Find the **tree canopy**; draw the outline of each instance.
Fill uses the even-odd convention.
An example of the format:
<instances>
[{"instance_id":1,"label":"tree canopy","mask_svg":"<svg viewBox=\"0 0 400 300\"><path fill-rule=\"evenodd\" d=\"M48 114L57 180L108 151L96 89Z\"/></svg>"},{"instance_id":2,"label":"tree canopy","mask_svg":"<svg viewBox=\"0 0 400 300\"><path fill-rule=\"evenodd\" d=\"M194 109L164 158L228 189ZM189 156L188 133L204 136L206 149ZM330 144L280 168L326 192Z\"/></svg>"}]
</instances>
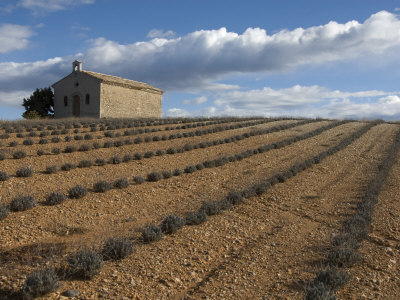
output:
<instances>
[{"instance_id":1,"label":"tree canopy","mask_svg":"<svg viewBox=\"0 0 400 300\"><path fill-rule=\"evenodd\" d=\"M54 94L51 88L49 86L48 88L36 89L33 93L28 99L24 98L22 106L24 106L26 111L21 115L25 118L32 118L31 116L37 115L41 117L52 117L54 114Z\"/></svg>"}]
</instances>

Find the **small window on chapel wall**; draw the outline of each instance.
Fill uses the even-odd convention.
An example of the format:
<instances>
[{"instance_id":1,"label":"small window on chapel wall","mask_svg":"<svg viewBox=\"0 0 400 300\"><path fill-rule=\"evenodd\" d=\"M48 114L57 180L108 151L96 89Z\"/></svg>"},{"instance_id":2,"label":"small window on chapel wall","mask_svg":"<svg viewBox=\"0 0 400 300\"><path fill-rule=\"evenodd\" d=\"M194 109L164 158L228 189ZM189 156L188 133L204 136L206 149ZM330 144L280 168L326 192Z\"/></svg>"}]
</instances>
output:
<instances>
[{"instance_id":1,"label":"small window on chapel wall","mask_svg":"<svg viewBox=\"0 0 400 300\"><path fill-rule=\"evenodd\" d=\"M64 96L64 106L67 106L68 104L68 97L66 96Z\"/></svg>"},{"instance_id":2,"label":"small window on chapel wall","mask_svg":"<svg viewBox=\"0 0 400 300\"><path fill-rule=\"evenodd\" d=\"M85 102L86 104L90 104L90 95L88 94L86 94Z\"/></svg>"}]
</instances>

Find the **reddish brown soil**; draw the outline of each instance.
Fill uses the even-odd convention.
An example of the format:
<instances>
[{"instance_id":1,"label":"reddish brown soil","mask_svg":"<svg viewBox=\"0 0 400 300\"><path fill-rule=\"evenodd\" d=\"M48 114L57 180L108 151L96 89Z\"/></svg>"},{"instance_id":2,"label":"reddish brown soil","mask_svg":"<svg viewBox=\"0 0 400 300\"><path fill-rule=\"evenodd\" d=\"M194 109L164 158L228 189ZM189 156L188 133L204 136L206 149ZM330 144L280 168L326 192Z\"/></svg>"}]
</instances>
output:
<instances>
[{"instance_id":1,"label":"reddish brown soil","mask_svg":"<svg viewBox=\"0 0 400 300\"><path fill-rule=\"evenodd\" d=\"M246 199L244 203L209 219L200 226L188 226L158 242L147 244L138 243L134 254L118 262L106 262L98 275L90 281L63 281L57 292L47 295L42 299L59 299L62 292L69 289L77 289L81 294L75 299L303 299L305 285L314 278L333 236L353 211L368 182L373 178L398 129L398 125L382 124L374 127L351 145L285 182L276 185L263 195ZM41 266L57 266L64 263L68 254L85 245L99 247L105 238L113 236L140 238L140 228L150 222L158 223L167 215L173 213L184 216L186 212L198 209L204 201L220 199L230 191L243 189L263 180L336 144L366 124L352 122L334 128L314 137L287 146L219 167L207 169L157 182L132 185L122 190L113 190L100 194L91 192L82 199L70 200L55 206L38 206L28 211L13 213L0 222L0 295L20 289L27 275ZM226 155L234 154L311 131L331 122L322 121L271 134L251 137L238 142L116 165L80 169L48 175L36 172L31 178L12 178L0 184L1 203L6 204L15 196L28 193L42 202L50 192L58 190L65 193L73 185L82 184L90 188L96 181L143 175L157 170L171 170ZM382 192L376 209L373 230L361 249L365 261L348 271L353 275L351 282L337 293L340 299L397 299L400 275L398 264L400 233L397 192L400 166L396 164ZM172 146L217 139L295 121L281 121L273 123L185 139L95 150L87 152L2 161L0 169L12 174L18 167L28 164L34 165L35 170L44 170L47 165L60 165L64 163L149 150L165 149ZM75 227L79 232L71 234Z\"/></svg>"}]
</instances>

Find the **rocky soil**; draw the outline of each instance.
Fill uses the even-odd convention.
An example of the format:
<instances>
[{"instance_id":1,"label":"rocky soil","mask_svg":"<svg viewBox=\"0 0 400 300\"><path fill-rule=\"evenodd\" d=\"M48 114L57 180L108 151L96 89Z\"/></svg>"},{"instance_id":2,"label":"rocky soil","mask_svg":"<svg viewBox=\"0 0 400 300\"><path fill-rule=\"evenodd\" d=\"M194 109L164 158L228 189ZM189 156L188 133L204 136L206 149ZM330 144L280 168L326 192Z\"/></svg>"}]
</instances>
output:
<instances>
[{"instance_id":1,"label":"rocky soil","mask_svg":"<svg viewBox=\"0 0 400 300\"><path fill-rule=\"evenodd\" d=\"M198 210L205 201L218 200L231 191L240 191L266 179L335 145L364 126L365 122L350 122L333 128L313 137L218 167L209 168L159 181L134 184L133 175L145 176L152 171L174 170L205 161L235 154L306 133L333 122L323 120L264 135L257 135L235 142L118 164L81 168L49 174L42 173L48 165L60 166L66 162L77 163L83 159L91 160L185 145L225 138L278 125L296 123L296 120L284 120L194 137L79 152L40 156L34 155L41 145L17 146L13 151L26 148L30 155L23 159L7 159L0 162L0 170L13 175L19 167L31 165L35 172L32 177L24 178L13 177L0 183L0 203L7 205L15 196L32 195L39 203L35 208L20 212L10 212L9 216L0 222L0 299L16 299L25 280L32 271L45 267L61 267L69 255L84 247L99 249L106 238L120 236L131 238L136 244L134 253L119 261L106 261L99 274L91 280L63 280L58 290L39 299L303 299L305 288L314 277L328 251L332 239L355 208L366 186L374 177L399 128L396 124L379 124L339 152L282 183L274 185L265 194L246 198L245 202L214 216L201 225L187 226L157 242L146 244L141 241L141 228L150 223L158 224L168 215L173 213L183 217L190 211ZM399 254L400 250L400 215L398 203L400 160L393 168L376 205L372 229L360 250L363 256L362 262L347 270L352 279L336 293L338 299L398 299L400 288ZM89 193L81 199L68 199L60 205L46 206L42 203L48 194L55 191L65 193L78 183L88 188ZM111 181L126 177L131 183L129 187L96 194L92 189L93 184L101 180ZM168 134L194 129L170 130ZM82 141L72 141L68 143L79 145ZM15 135L2 144L15 139Z\"/></svg>"}]
</instances>

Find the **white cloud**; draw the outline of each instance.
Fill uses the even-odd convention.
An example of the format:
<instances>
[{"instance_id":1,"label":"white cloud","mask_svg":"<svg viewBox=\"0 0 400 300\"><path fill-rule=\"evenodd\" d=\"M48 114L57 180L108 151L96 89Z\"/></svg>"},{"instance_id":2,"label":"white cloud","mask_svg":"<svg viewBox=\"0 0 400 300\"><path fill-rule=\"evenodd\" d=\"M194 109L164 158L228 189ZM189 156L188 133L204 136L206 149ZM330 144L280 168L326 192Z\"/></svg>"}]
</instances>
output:
<instances>
[{"instance_id":1,"label":"white cloud","mask_svg":"<svg viewBox=\"0 0 400 300\"><path fill-rule=\"evenodd\" d=\"M237 91L222 93L214 102L218 115L224 114L229 115L246 116L251 115L274 116L293 116L310 117L343 118L357 118L355 119L367 118L400 119L400 101L399 92L390 93L382 91L373 90L354 92L333 91L321 86L301 86L297 85L292 87L283 89L273 89L269 87L265 87L261 89L245 91Z\"/></svg>"},{"instance_id":2,"label":"white cloud","mask_svg":"<svg viewBox=\"0 0 400 300\"><path fill-rule=\"evenodd\" d=\"M265 71L279 71L293 68L303 65L313 65L334 61L350 59L367 55L381 53L390 48L400 45L400 21L396 15L383 11L372 15L363 23L352 21L342 24L332 21L325 25L290 30L282 30L269 36L264 28L249 28L242 34L230 32L224 27L217 30L204 30L196 31L181 37L173 38L156 38L149 41L124 45L101 38L92 41L92 46L86 54L88 63L100 71L107 71L129 77L139 76L140 80L153 82L165 89L181 89L189 87L206 85L224 76L231 74Z\"/></svg>"},{"instance_id":3,"label":"white cloud","mask_svg":"<svg viewBox=\"0 0 400 300\"><path fill-rule=\"evenodd\" d=\"M177 108L170 108L172 109L168 109L166 113L164 113L163 117L189 117L190 115L191 114L187 111L183 109Z\"/></svg>"},{"instance_id":4,"label":"white cloud","mask_svg":"<svg viewBox=\"0 0 400 300\"><path fill-rule=\"evenodd\" d=\"M153 29L149 31L147 35L148 38L164 38L171 37L175 36L175 32L171 30L169 30L165 32L163 30L159 29Z\"/></svg>"},{"instance_id":5,"label":"white cloud","mask_svg":"<svg viewBox=\"0 0 400 300\"><path fill-rule=\"evenodd\" d=\"M55 58L44 61L38 61L31 63L26 63L4 62L0 63L0 105L12 105L17 106L21 105L22 101L21 95L26 95L26 91L31 91L29 94L37 88L47 87L54 83L66 75L67 68L72 70L71 63L74 60L70 57L65 59L67 63L61 58ZM18 97L20 99L19 103L15 102Z\"/></svg>"},{"instance_id":6,"label":"white cloud","mask_svg":"<svg viewBox=\"0 0 400 300\"><path fill-rule=\"evenodd\" d=\"M11 24L2 24L0 27L0 53L5 53L17 50L21 50L26 48L29 44L29 39L33 34L32 30L28 26L24 26Z\"/></svg>"},{"instance_id":7,"label":"white cloud","mask_svg":"<svg viewBox=\"0 0 400 300\"><path fill-rule=\"evenodd\" d=\"M396 12L400 11L400 7L396 7L398 8L394 8L395 13Z\"/></svg>"},{"instance_id":8,"label":"white cloud","mask_svg":"<svg viewBox=\"0 0 400 300\"><path fill-rule=\"evenodd\" d=\"M27 98L31 95L33 91L18 91L4 92L0 91L0 100L2 105L3 105L22 108L22 99Z\"/></svg>"},{"instance_id":9,"label":"white cloud","mask_svg":"<svg viewBox=\"0 0 400 300\"><path fill-rule=\"evenodd\" d=\"M198 97L193 99L185 99L183 102L183 104L198 104L196 105L204 103L208 101L207 97L203 96Z\"/></svg>"},{"instance_id":10,"label":"white cloud","mask_svg":"<svg viewBox=\"0 0 400 300\"><path fill-rule=\"evenodd\" d=\"M35 13L52 12L63 10L75 6L89 4L93 4L96 0L20 0L16 6L21 7L31 10Z\"/></svg>"}]
</instances>

